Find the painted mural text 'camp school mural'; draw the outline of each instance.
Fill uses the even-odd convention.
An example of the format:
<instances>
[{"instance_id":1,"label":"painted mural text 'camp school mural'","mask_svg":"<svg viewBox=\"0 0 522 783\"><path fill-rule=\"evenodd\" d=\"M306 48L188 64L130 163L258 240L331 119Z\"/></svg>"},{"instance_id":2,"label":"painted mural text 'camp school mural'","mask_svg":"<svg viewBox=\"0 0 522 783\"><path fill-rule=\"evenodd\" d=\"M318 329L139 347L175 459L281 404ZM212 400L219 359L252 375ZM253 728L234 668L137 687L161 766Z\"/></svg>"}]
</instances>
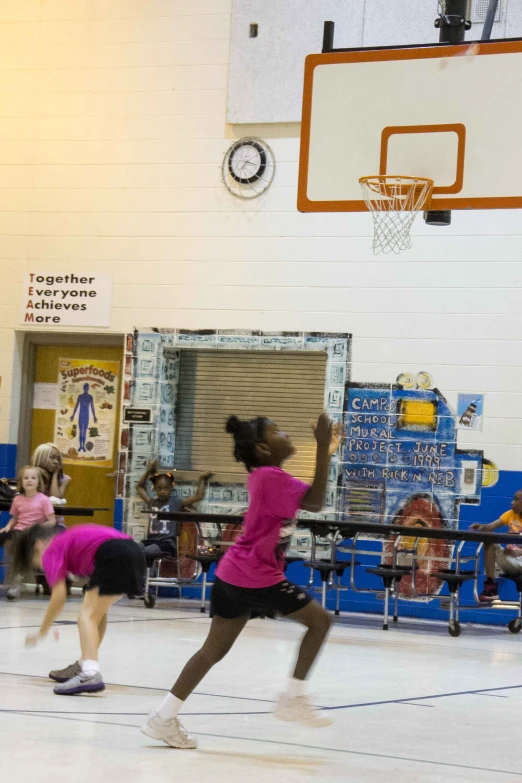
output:
<instances>
[{"instance_id":1,"label":"painted mural text 'camp school mural'","mask_svg":"<svg viewBox=\"0 0 522 783\"><path fill-rule=\"evenodd\" d=\"M479 503L483 484L491 485L495 467L485 459L482 450L458 449L456 416L438 389L406 388L401 384L387 385L348 383L346 393L345 418L345 435L342 458L341 512L347 518L360 521L401 524L417 528L430 527L455 529L458 525L460 503ZM441 568L448 567L452 549L445 541L424 539L417 553L422 554L416 579L417 592L421 597L437 593L442 585L433 574ZM401 593L412 595L411 577L405 577L401 583ZM423 386L427 385L429 375L421 373Z\"/></svg>"}]
</instances>

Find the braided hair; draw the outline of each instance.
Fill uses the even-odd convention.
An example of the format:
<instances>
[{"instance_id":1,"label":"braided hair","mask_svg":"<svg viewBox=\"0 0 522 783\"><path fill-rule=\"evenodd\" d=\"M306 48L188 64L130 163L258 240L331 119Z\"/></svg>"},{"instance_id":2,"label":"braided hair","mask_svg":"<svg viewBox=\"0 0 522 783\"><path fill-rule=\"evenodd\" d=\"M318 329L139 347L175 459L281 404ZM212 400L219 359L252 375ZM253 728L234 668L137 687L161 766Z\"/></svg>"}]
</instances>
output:
<instances>
[{"instance_id":1,"label":"braided hair","mask_svg":"<svg viewBox=\"0 0 522 783\"><path fill-rule=\"evenodd\" d=\"M237 416L231 415L226 424L226 432L234 436L234 456L237 461L244 464L248 472L252 472L255 468L260 467L261 463L256 450L256 446L264 440L266 427L271 421L265 417L257 417L248 421L241 421Z\"/></svg>"}]
</instances>

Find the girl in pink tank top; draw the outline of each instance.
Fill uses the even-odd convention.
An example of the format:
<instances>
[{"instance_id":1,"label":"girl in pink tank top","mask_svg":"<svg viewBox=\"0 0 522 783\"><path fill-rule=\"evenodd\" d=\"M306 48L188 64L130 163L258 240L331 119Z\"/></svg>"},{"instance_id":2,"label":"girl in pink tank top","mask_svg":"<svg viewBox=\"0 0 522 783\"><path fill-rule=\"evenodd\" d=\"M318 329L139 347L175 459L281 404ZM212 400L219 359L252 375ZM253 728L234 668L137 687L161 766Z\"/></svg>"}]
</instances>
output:
<instances>
[{"instance_id":1,"label":"girl in pink tank top","mask_svg":"<svg viewBox=\"0 0 522 783\"><path fill-rule=\"evenodd\" d=\"M279 550L281 533L300 508L318 512L323 506L331 455L337 450L340 439L340 424L334 427L326 414L322 414L313 429L317 444L317 454L315 475L311 486L283 472L281 465L295 452L290 438L273 422L264 417L242 422L235 415L229 418L226 429L234 437L234 456L244 464L249 474L250 503L244 521L243 533L222 559L217 569L212 595L212 622L208 636L201 649L189 660L170 692L156 710L152 710L142 732L173 747L184 748L197 748L197 740L189 736L179 721L178 714L185 701L211 668L227 654L250 618L257 615L272 616L280 614L301 624L307 629L302 639L292 676L276 710L276 716L283 720L294 721L317 727L330 724L330 720L309 702L306 687L306 678L325 641L330 625L330 619L326 611L301 588L287 581L284 572L284 560Z\"/></svg>"}]
</instances>

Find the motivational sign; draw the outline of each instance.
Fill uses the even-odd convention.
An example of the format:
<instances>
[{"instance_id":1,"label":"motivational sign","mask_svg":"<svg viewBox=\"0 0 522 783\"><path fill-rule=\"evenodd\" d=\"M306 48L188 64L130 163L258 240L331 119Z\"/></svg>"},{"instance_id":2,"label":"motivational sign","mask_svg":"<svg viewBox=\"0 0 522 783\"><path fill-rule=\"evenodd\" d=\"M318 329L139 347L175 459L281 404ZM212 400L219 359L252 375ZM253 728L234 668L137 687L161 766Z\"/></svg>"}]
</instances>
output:
<instances>
[{"instance_id":1,"label":"motivational sign","mask_svg":"<svg viewBox=\"0 0 522 783\"><path fill-rule=\"evenodd\" d=\"M54 441L58 447L65 463L112 467L120 368L119 361L59 358L58 363L58 380L59 390L58 407L56 411Z\"/></svg>"},{"instance_id":2,"label":"motivational sign","mask_svg":"<svg viewBox=\"0 0 522 783\"><path fill-rule=\"evenodd\" d=\"M50 326L97 326L106 327L110 326L112 293L112 276L107 274L95 274L83 275L79 273L47 274L43 272L29 271L25 277L22 298L22 309L21 322L24 324Z\"/></svg>"}]
</instances>

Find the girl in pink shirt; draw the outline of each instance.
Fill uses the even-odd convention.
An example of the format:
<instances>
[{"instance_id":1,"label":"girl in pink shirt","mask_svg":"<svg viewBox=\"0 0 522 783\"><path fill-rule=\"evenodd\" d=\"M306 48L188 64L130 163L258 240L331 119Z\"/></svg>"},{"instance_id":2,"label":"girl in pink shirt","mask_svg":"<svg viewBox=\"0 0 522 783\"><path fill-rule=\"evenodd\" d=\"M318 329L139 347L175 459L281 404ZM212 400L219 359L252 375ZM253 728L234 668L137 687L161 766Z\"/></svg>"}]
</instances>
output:
<instances>
[{"instance_id":1,"label":"girl in pink shirt","mask_svg":"<svg viewBox=\"0 0 522 783\"><path fill-rule=\"evenodd\" d=\"M54 509L49 499L43 492L43 478L38 468L30 466L24 466L18 475L17 488L19 493L13 500L10 511L11 518L6 526L0 530L0 546L5 540L9 555L16 536L20 532L36 524L46 524L52 526L56 524ZM9 585L6 595L11 601L20 595L19 575L13 567L10 567L7 579Z\"/></svg>"},{"instance_id":2,"label":"girl in pink shirt","mask_svg":"<svg viewBox=\"0 0 522 783\"><path fill-rule=\"evenodd\" d=\"M66 581L68 573L83 577L89 577L78 621L82 658L64 669L50 672L49 677L59 683L53 690L57 695L72 695L102 691L105 687L98 663L98 650L105 633L109 607L127 593L139 594L142 590L146 564L144 556L139 546L128 536L107 526L90 524L73 527L61 533L43 526L32 527L19 535L14 548L14 565L23 575L35 568L42 569L51 588L51 597L47 611L38 633L27 637L25 646L34 646L45 637L64 606L67 595Z\"/></svg>"},{"instance_id":3,"label":"girl in pink shirt","mask_svg":"<svg viewBox=\"0 0 522 783\"><path fill-rule=\"evenodd\" d=\"M38 468L30 466L24 466L18 475L17 484L18 493L13 500L10 511L11 518L6 526L0 529L0 533L7 533L12 530L22 531L35 524L47 523L54 526L55 522L54 509L49 499L43 492L43 479Z\"/></svg>"},{"instance_id":4,"label":"girl in pink shirt","mask_svg":"<svg viewBox=\"0 0 522 783\"><path fill-rule=\"evenodd\" d=\"M212 621L208 636L201 649L189 660L175 684L158 709L150 712L147 723L141 728L144 734L178 748L196 748L198 740L189 736L177 717L184 702L211 668L227 654L252 615L283 615L305 626L307 630L301 642L292 678L276 709L276 716L286 721L297 721L309 726L327 726L331 722L311 705L307 697L305 680L324 642L330 626L330 619L326 611L301 588L287 581L284 574L284 558L279 551L281 529L289 519L293 519L300 508L318 512L323 505L331 456L336 452L340 441L340 425L334 426L326 414L322 414L313 429L317 444L316 472L311 486L282 471L281 466L295 451L287 434L281 431L277 425L264 417L242 422L235 415L229 418L226 429L234 438L234 455L238 461L243 462L250 475L248 483L250 502L244 521L244 532L220 561L216 573L211 602Z\"/></svg>"}]
</instances>

